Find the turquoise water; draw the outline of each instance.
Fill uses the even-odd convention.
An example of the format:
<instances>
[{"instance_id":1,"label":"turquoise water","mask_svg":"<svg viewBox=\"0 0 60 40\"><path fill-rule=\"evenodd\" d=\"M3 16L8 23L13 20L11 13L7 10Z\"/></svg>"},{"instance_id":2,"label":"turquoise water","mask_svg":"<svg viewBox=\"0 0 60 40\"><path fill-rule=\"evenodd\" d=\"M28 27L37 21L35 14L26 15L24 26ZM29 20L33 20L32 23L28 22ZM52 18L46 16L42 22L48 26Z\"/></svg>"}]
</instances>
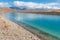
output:
<instances>
[{"instance_id":1,"label":"turquoise water","mask_svg":"<svg viewBox=\"0 0 60 40\"><path fill-rule=\"evenodd\" d=\"M48 15L40 14L36 14L24 13L10 13L8 14L8 13L4 15L11 20L14 20L15 22L15 20L20 22L20 21L24 23L28 24L40 30L43 30L45 32L55 36L60 38L60 16L56 15Z\"/></svg>"}]
</instances>

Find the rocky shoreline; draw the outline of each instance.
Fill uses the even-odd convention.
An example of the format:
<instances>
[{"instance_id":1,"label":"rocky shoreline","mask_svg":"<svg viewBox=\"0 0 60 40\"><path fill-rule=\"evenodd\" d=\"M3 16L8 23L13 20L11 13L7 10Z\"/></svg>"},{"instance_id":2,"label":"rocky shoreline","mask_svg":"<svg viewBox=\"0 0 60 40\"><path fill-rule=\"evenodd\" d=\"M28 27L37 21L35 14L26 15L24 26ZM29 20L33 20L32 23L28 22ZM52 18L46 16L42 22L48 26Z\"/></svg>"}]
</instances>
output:
<instances>
[{"instance_id":1,"label":"rocky shoreline","mask_svg":"<svg viewBox=\"0 0 60 40\"><path fill-rule=\"evenodd\" d=\"M36 35L43 40L60 40L60 38L59 38L55 36L45 32L36 28L35 28L32 26L28 24L22 22L11 20L12 21L16 23L24 28L32 33Z\"/></svg>"},{"instance_id":2,"label":"rocky shoreline","mask_svg":"<svg viewBox=\"0 0 60 40\"><path fill-rule=\"evenodd\" d=\"M9 21L11 20L6 19L1 16L0 17L0 40L42 40L39 38L38 37L27 30L13 22Z\"/></svg>"}]
</instances>

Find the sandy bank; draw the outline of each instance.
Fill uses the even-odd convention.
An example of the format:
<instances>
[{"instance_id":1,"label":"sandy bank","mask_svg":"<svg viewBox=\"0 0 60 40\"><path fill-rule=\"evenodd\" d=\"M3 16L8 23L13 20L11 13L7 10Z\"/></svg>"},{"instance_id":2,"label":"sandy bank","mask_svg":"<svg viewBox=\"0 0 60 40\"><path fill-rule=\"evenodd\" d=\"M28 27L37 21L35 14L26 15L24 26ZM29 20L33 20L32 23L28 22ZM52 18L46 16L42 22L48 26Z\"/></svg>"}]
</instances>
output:
<instances>
[{"instance_id":1,"label":"sandy bank","mask_svg":"<svg viewBox=\"0 0 60 40\"><path fill-rule=\"evenodd\" d=\"M6 19L1 16L0 17L0 40L40 40L37 36L26 30L20 26Z\"/></svg>"}]
</instances>

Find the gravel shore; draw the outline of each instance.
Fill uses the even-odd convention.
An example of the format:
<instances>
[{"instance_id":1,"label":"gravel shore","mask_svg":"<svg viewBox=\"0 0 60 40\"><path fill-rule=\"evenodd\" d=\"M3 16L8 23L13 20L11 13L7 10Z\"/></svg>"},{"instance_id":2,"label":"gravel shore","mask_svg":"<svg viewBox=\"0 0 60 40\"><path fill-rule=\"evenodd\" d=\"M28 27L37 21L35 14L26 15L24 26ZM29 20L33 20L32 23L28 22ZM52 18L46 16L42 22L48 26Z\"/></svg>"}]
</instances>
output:
<instances>
[{"instance_id":1,"label":"gravel shore","mask_svg":"<svg viewBox=\"0 0 60 40\"><path fill-rule=\"evenodd\" d=\"M15 23L11 22L10 20L6 19L1 16L0 17L0 40L40 40L40 38L38 38L38 37L27 30L20 26Z\"/></svg>"}]
</instances>

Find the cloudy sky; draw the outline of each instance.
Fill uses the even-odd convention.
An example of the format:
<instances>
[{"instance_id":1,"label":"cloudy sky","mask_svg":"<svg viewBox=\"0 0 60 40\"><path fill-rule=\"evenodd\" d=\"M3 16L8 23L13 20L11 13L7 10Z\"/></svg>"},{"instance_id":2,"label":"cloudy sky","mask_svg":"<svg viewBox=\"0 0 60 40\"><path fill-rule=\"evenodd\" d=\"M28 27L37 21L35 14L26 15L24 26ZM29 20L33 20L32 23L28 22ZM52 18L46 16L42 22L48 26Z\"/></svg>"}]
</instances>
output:
<instances>
[{"instance_id":1,"label":"cloudy sky","mask_svg":"<svg viewBox=\"0 0 60 40\"><path fill-rule=\"evenodd\" d=\"M36 9L36 8L40 9L38 8L43 9L60 9L60 0L0 0L0 7L9 7L7 8L15 6L20 8L21 7L26 7L28 9Z\"/></svg>"}]
</instances>

